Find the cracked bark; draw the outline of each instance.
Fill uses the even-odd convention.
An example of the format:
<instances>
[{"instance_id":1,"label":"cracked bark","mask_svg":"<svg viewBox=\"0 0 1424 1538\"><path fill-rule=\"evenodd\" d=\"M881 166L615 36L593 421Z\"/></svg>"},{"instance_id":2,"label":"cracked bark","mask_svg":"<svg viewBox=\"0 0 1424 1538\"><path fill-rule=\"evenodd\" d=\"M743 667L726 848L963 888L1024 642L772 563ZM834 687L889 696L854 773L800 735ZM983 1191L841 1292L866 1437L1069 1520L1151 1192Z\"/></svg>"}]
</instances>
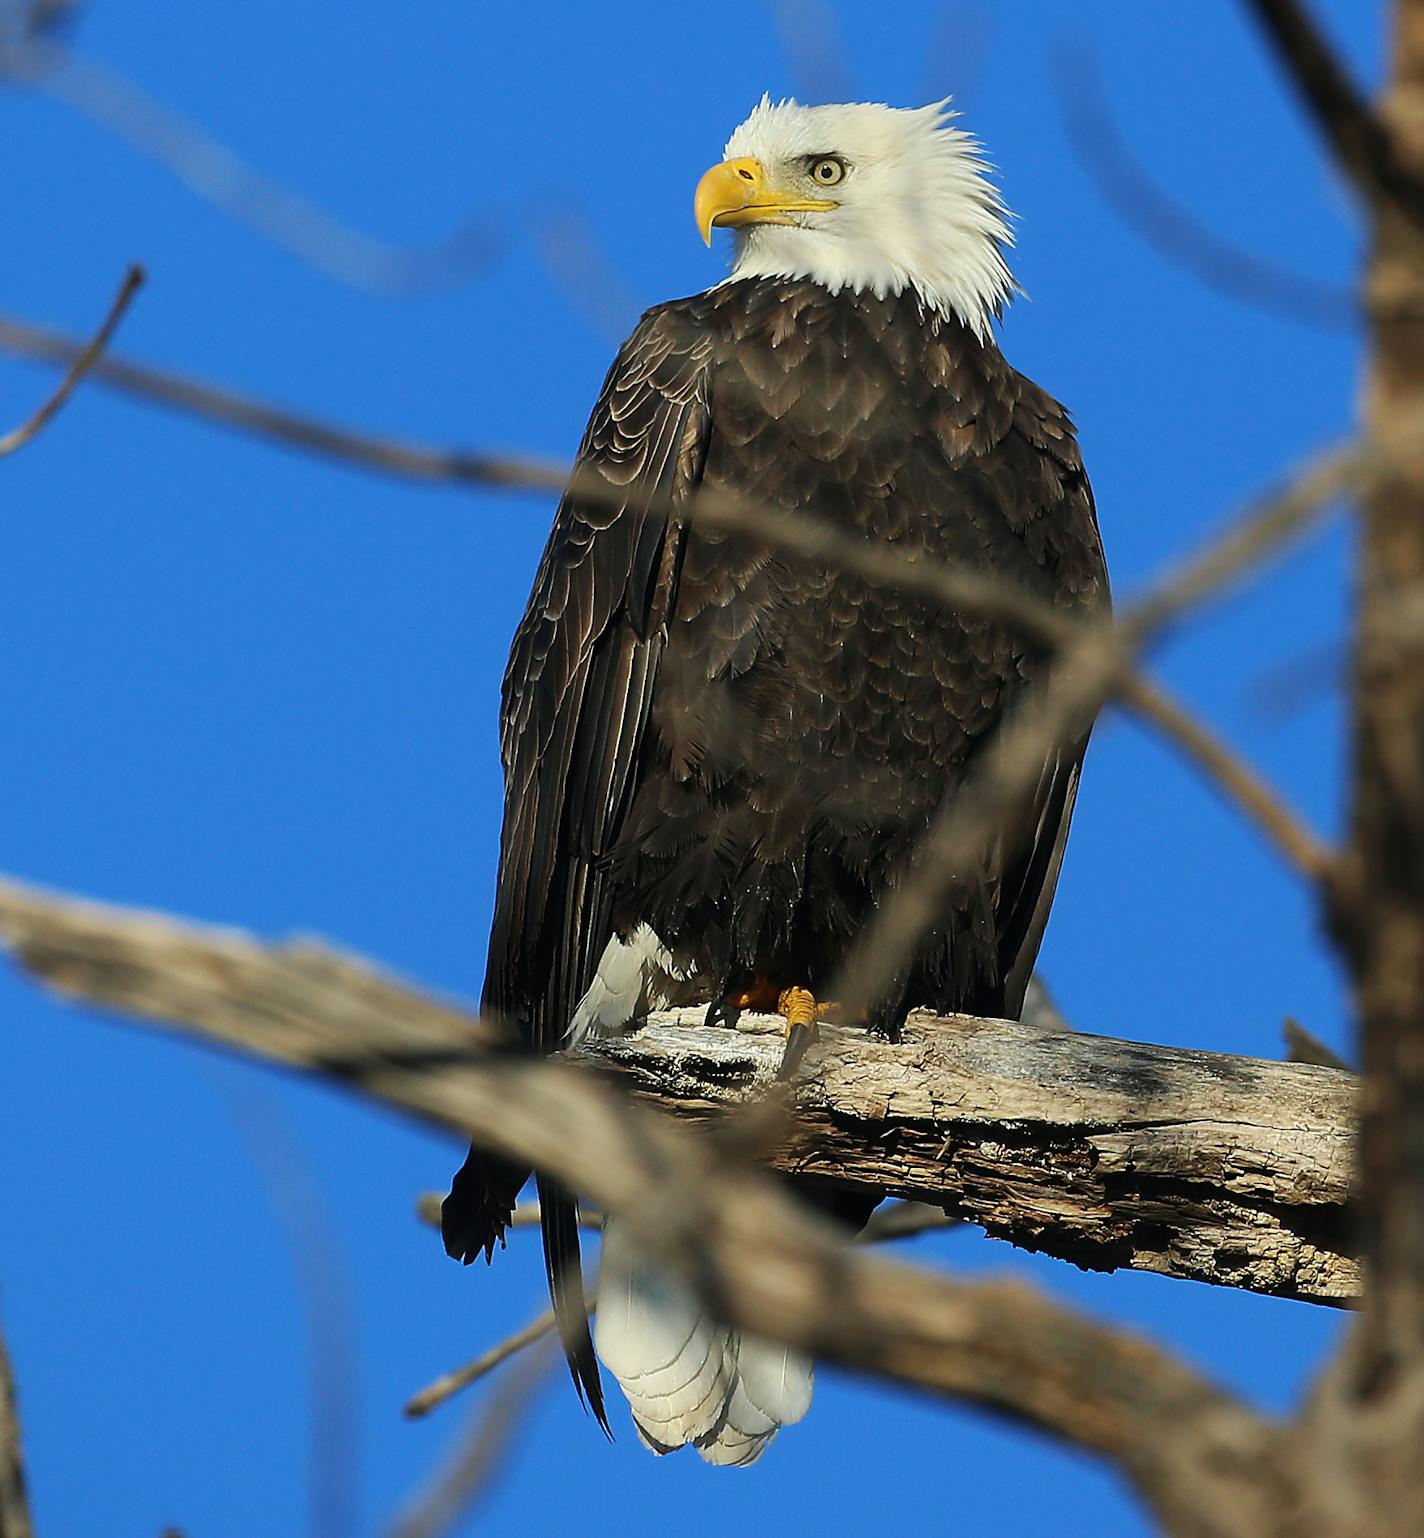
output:
<instances>
[{"instance_id":1,"label":"cracked bark","mask_svg":"<svg viewBox=\"0 0 1424 1538\"><path fill-rule=\"evenodd\" d=\"M769 1163L882 1193L934 1202L1001 1238L1096 1269L1131 1267L1312 1301L1337 1303L1352 1296L1357 1285L1345 1218L1354 1123L1355 1080L1337 1069L1174 1049L1000 1021L916 1014L897 1045L852 1028L825 1027L796 1084L794 1117L762 1119ZM472 1016L373 970L368 963L310 943L265 947L246 935L52 896L0 882L0 931L27 968L69 995L103 1007L199 1029L200 1034L373 1088L418 1066L468 1071L461 1054L498 1049L499 1039ZM730 1106L763 1095L781 1059L780 1021L747 1017L747 1030L706 1029L699 1009L655 1016L641 1032L603 1044L592 1057L640 1098L694 1124L726 1119ZM421 1086L433 1099L414 1108L444 1110L443 1086Z\"/></svg>"},{"instance_id":2,"label":"cracked bark","mask_svg":"<svg viewBox=\"0 0 1424 1538\"><path fill-rule=\"evenodd\" d=\"M1351 1182L1356 1087L1353 1076L1335 1069L1181 1050L1082 1034L1048 1033L1014 1022L914 1014L898 1045L868 1037L863 1031L825 1027L797 1087L794 1127L763 1155L775 1168L818 1175L849 1186L936 1204L998 1238L1093 1269L1128 1267L1322 1303L1344 1303L1359 1289L1346 1208ZM706 1029L700 1009L658 1013L638 1033L601 1044L591 1055L615 1070L636 1095L696 1124L718 1120L727 1106L758 1095L774 1076L781 1050L778 1020L744 1016L744 1030Z\"/></svg>"}]
</instances>

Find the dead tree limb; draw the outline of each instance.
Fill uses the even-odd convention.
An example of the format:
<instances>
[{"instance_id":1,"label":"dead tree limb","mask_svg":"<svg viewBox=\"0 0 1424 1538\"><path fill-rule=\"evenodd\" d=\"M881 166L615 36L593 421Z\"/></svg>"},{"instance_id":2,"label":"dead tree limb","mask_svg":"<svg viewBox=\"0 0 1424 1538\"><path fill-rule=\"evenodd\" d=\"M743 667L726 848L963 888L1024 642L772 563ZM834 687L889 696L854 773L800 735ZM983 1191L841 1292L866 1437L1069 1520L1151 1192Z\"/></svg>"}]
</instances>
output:
<instances>
[{"instance_id":1,"label":"dead tree limb","mask_svg":"<svg viewBox=\"0 0 1424 1538\"><path fill-rule=\"evenodd\" d=\"M765 1152L774 1168L814 1173L851 1187L933 1203L1014 1243L1099 1269L1130 1267L1319 1302L1342 1303L1357 1290L1344 1214L1351 1176L1355 1081L1337 1070L1158 1047L1081 1034L1050 1034L1011 1022L915 1015L898 1045L872 1039L860 1030L826 1028L797 1090L795 1110ZM187 1028L208 1039L358 1082L366 1091L489 1140L461 1087L496 1039L470 1016L379 975L367 964L309 944L265 948L244 935L53 898L9 883L0 886L0 932L26 968L66 994L103 1007ZM659 1014L639 1033L604 1044L595 1058L639 1098L699 1126L725 1120L728 1107L756 1098L774 1078L783 1045L773 1033L702 1028L698 1010ZM574 1187L605 1206L603 1196L576 1173ZM508 1133L525 1157L535 1154L516 1126ZM417 1074L446 1064L455 1077Z\"/></svg>"},{"instance_id":2,"label":"dead tree limb","mask_svg":"<svg viewBox=\"0 0 1424 1538\"><path fill-rule=\"evenodd\" d=\"M935 1205L1023 1248L1044 1251L1089 1269L1133 1268L1324 1303L1349 1301L1359 1289L1345 1212L1353 1175L1354 1077L1334 1070L1154 1046L1083 1034L1049 1035L1015 1022L914 1014L897 1044L869 1038L860 1030L823 1028L797 1092L794 1131L768 1155L772 1166ZM642 1031L604 1044L597 1052L640 1097L695 1124L715 1123L723 1107L758 1094L774 1077L782 1049L778 1020L764 1020L765 1033L704 1028L697 1009L656 1014Z\"/></svg>"}]
</instances>

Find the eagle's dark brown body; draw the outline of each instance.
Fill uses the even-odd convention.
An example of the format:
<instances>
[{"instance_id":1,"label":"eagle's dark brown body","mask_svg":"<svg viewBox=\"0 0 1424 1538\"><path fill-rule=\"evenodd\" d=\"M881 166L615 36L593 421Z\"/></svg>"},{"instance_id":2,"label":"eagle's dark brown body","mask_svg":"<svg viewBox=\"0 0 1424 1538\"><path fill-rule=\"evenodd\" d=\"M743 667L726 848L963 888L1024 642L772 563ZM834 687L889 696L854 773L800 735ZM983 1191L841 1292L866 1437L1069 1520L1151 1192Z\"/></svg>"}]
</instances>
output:
<instances>
[{"instance_id":1,"label":"eagle's dark brown body","mask_svg":"<svg viewBox=\"0 0 1424 1538\"><path fill-rule=\"evenodd\" d=\"M599 471L610 497L570 494L561 506L505 676L503 734L507 803L485 1002L539 1052L557 1050L610 938L648 925L713 999L762 977L777 985L823 986L945 796L952 797L985 741L1047 668L1043 648L999 621L942 606L680 515L679 507L700 484L735 493L765 515L827 519L915 558L990 572L1068 610L1106 603L1108 590L1091 496L1066 412L961 323L924 310L914 295L833 294L809 281L746 279L649 311L614 363L581 449L581 477ZM980 879L964 882L871 1023L894 1027L911 1006L1002 1015L1019 1011L1056 878L1084 744L1072 744L1046 764L1033 802L989 853ZM492 1245L519 1175L473 1158L446 1204L446 1244L466 1258ZM554 1279L577 1242L568 1212L547 1216L546 1239Z\"/></svg>"}]
</instances>

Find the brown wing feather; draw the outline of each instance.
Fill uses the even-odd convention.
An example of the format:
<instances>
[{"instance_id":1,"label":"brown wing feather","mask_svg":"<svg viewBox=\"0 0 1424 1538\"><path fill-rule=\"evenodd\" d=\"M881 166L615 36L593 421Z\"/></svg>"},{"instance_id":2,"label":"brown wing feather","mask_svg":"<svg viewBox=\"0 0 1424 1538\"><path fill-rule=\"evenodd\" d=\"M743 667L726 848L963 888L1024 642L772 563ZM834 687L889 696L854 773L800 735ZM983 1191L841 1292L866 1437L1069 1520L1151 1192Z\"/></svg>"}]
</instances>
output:
<instances>
[{"instance_id":1,"label":"brown wing feather","mask_svg":"<svg viewBox=\"0 0 1424 1538\"><path fill-rule=\"evenodd\" d=\"M647 722L681 533L675 504L699 479L706 435L706 342L664 309L647 315L613 363L581 446L573 486L560 505L509 660L503 686L501 740L506 792L499 872L483 1006L507 1022L537 1053L557 1050L611 932L601 856L620 826ZM539 1178L544 1246L551 1293L574 1380L606 1429L598 1371L587 1326L573 1200L554 1183ZM444 1207L446 1248L467 1258L493 1247L524 1175L473 1152ZM607 487L607 497L586 490L589 480Z\"/></svg>"}]
</instances>

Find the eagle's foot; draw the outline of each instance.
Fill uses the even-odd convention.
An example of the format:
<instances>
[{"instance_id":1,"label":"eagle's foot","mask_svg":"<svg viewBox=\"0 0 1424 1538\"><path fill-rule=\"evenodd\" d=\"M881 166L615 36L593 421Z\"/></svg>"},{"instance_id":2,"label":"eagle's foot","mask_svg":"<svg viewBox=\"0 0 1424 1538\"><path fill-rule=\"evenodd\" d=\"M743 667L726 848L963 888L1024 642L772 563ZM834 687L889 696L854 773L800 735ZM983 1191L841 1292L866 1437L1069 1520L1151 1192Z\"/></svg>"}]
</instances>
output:
<instances>
[{"instance_id":1,"label":"eagle's foot","mask_svg":"<svg viewBox=\"0 0 1424 1538\"><path fill-rule=\"evenodd\" d=\"M736 1029L741 1008L730 997L719 997L713 999L708 1003L704 1020L704 1027L711 1029Z\"/></svg>"},{"instance_id":2,"label":"eagle's foot","mask_svg":"<svg viewBox=\"0 0 1424 1538\"><path fill-rule=\"evenodd\" d=\"M818 1001L810 989L794 986L781 990L778 996L775 1011L786 1019L786 1032L789 1037L797 1028L810 1028L825 1020L837 1021L840 1010L838 1003Z\"/></svg>"},{"instance_id":3,"label":"eagle's foot","mask_svg":"<svg viewBox=\"0 0 1424 1538\"><path fill-rule=\"evenodd\" d=\"M780 1012L779 1001L781 992L776 985L759 974L748 987L713 1000L709 1005L705 1023L710 1027L724 1026L734 1029L743 1010L767 1014Z\"/></svg>"},{"instance_id":4,"label":"eagle's foot","mask_svg":"<svg viewBox=\"0 0 1424 1538\"><path fill-rule=\"evenodd\" d=\"M786 1046L778 1078L784 1080L793 1074L809 1046L816 1040L818 1022L828 1017L834 1017L838 1010L836 1003L819 1002L809 988L793 986L782 990L777 1001L777 1012L786 1020Z\"/></svg>"},{"instance_id":5,"label":"eagle's foot","mask_svg":"<svg viewBox=\"0 0 1424 1538\"><path fill-rule=\"evenodd\" d=\"M798 1028L809 1029L814 1027L826 1007L819 1005L809 989L793 986L780 991L775 1010L785 1018L787 1037L791 1037Z\"/></svg>"}]
</instances>

